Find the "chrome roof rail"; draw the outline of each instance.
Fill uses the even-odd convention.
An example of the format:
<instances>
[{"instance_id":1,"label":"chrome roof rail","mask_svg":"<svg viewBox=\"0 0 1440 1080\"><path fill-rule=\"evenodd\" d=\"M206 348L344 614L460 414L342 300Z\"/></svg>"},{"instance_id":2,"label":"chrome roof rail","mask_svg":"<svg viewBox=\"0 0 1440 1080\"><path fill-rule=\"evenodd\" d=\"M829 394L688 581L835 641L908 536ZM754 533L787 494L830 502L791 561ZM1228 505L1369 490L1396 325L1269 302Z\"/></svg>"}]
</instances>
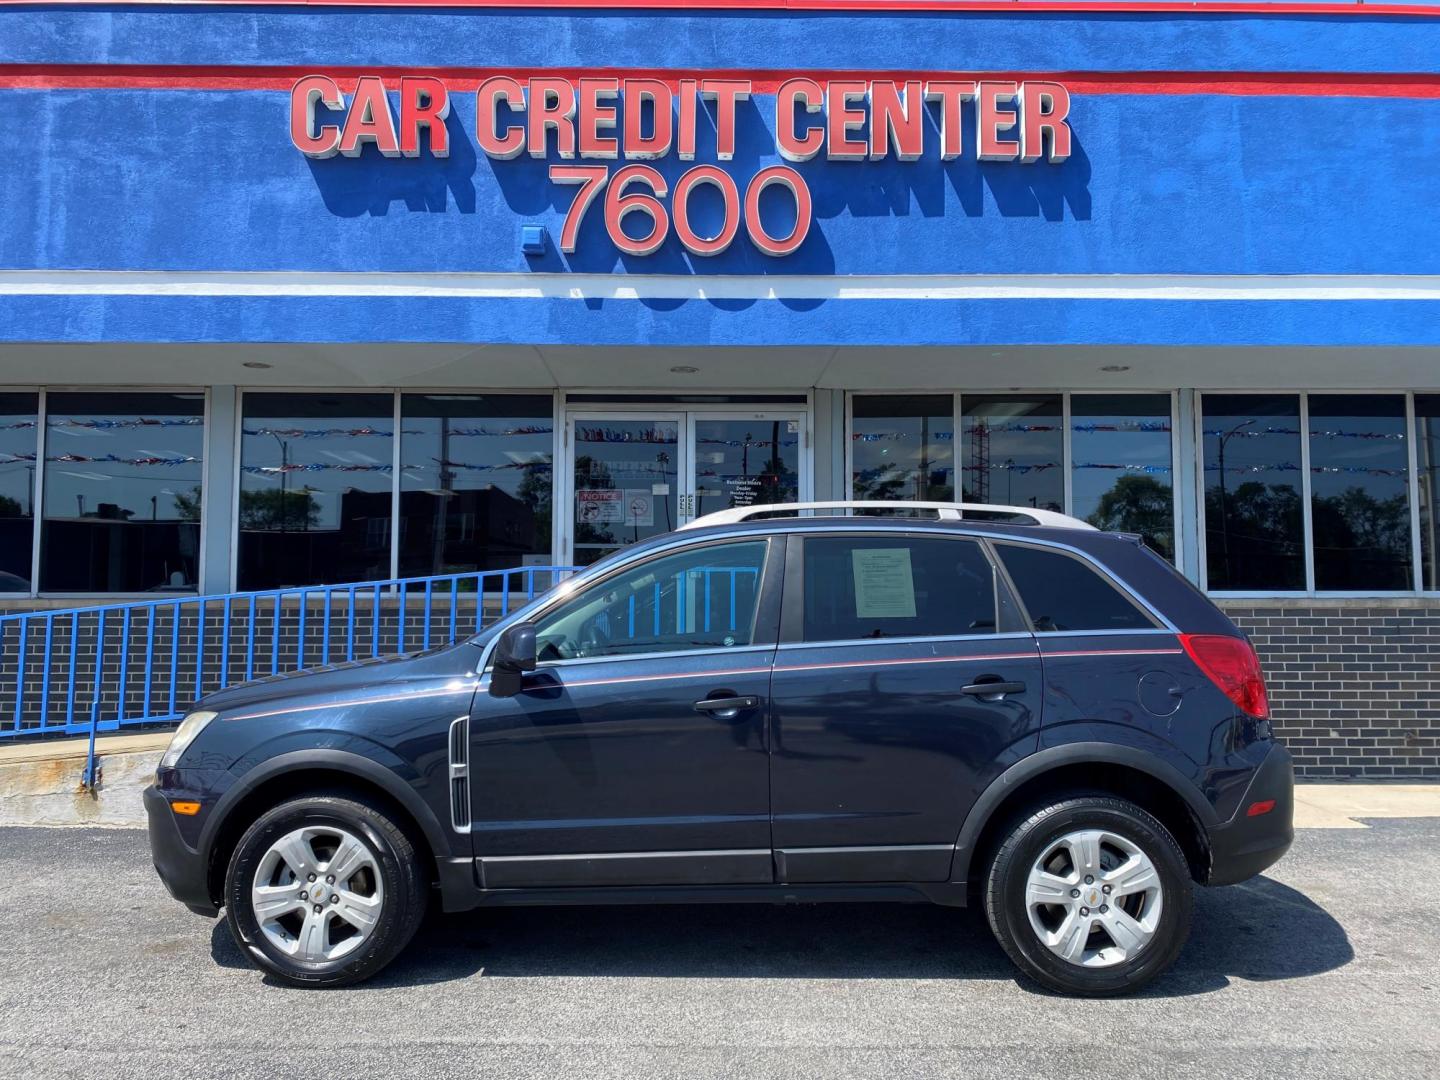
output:
<instances>
[{"instance_id":1,"label":"chrome roof rail","mask_svg":"<svg viewBox=\"0 0 1440 1080\"><path fill-rule=\"evenodd\" d=\"M738 523L755 517L818 511L888 510L898 512L917 510L931 510L939 520L971 520L1095 531L1094 526L1077 518L1053 511L1006 505L921 501L839 500L776 504L764 504L732 508L704 515L681 526L681 530Z\"/></svg>"}]
</instances>

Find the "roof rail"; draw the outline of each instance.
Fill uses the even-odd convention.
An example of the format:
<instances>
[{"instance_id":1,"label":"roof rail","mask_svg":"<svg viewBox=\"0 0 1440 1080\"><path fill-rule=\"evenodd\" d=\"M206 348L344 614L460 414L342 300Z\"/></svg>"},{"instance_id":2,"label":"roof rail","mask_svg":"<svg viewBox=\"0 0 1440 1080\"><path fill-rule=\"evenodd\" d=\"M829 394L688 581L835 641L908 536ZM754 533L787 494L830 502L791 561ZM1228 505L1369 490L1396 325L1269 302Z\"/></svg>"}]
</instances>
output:
<instances>
[{"instance_id":1,"label":"roof rail","mask_svg":"<svg viewBox=\"0 0 1440 1080\"><path fill-rule=\"evenodd\" d=\"M681 526L681 530L737 523L756 517L813 511L888 510L895 511L932 510L939 520L981 520L1012 524L1033 525L1095 531L1094 526L1077 518L1053 511L1005 505L922 501L839 500L757 505L731 508L704 515Z\"/></svg>"}]
</instances>

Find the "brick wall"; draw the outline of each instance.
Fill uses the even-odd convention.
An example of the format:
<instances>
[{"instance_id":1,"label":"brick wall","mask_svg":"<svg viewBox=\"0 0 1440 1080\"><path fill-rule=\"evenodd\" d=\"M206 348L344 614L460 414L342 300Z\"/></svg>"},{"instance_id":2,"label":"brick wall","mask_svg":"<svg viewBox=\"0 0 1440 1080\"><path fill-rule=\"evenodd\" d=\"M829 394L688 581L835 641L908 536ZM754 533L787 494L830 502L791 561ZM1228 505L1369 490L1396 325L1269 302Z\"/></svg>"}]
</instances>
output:
<instances>
[{"instance_id":1,"label":"brick wall","mask_svg":"<svg viewBox=\"0 0 1440 1080\"><path fill-rule=\"evenodd\" d=\"M1277 733L1294 753L1298 773L1311 778L1342 777L1440 777L1440 602L1429 600L1338 600L1224 601L1220 606L1253 640L1264 666Z\"/></svg>"}]
</instances>

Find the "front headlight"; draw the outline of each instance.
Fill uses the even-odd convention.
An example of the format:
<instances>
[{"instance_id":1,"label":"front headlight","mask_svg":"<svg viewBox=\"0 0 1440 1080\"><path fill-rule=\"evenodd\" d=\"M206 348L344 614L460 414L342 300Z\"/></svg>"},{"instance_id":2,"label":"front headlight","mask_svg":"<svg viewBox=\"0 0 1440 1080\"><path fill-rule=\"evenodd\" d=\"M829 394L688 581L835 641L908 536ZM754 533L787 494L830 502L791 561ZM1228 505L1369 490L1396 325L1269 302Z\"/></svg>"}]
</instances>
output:
<instances>
[{"instance_id":1,"label":"front headlight","mask_svg":"<svg viewBox=\"0 0 1440 1080\"><path fill-rule=\"evenodd\" d=\"M201 732L218 714L212 711L197 711L189 714L184 718L176 730L168 747L160 762L162 768L174 767L184 752Z\"/></svg>"}]
</instances>

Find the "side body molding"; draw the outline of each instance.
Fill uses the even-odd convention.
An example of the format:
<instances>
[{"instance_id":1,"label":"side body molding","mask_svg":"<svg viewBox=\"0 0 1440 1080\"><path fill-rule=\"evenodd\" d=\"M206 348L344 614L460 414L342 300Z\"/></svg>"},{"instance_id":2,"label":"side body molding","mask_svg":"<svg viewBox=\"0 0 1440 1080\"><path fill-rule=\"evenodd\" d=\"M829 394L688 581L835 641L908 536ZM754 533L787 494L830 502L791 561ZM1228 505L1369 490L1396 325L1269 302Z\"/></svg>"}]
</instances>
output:
<instances>
[{"instance_id":1,"label":"side body molding","mask_svg":"<svg viewBox=\"0 0 1440 1080\"><path fill-rule=\"evenodd\" d=\"M1146 774L1162 783L1185 802L1202 825L1208 829L1220 823L1215 810L1200 794L1192 781L1172 765L1155 755L1136 748L1101 742L1078 742L1048 748L1035 753L1014 764L991 783L976 801L965 820L956 843L950 878L955 883L968 881L975 846L988 822L1002 802L1025 782L1060 767L1088 764L1100 764L1125 766Z\"/></svg>"}]
</instances>

